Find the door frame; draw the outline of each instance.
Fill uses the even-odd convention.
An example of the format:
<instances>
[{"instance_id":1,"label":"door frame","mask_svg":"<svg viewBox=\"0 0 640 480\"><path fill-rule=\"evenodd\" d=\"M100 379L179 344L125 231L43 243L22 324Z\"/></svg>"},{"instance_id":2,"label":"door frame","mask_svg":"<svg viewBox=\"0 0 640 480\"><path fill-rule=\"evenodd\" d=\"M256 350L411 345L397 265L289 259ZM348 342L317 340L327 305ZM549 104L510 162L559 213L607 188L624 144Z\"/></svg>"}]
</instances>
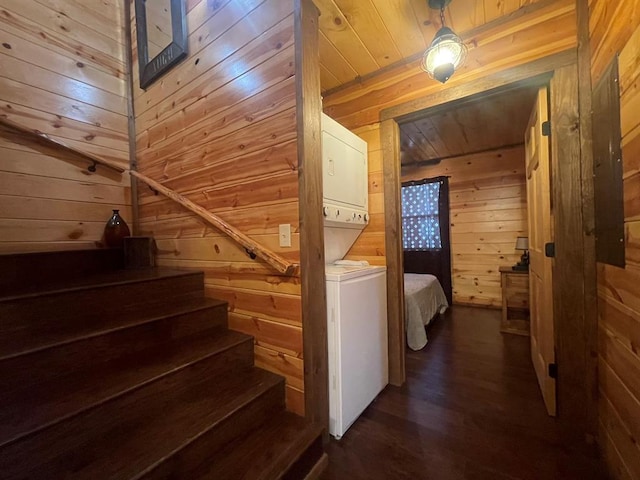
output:
<instances>
[{"instance_id":1,"label":"door frame","mask_svg":"<svg viewBox=\"0 0 640 480\"><path fill-rule=\"evenodd\" d=\"M554 305L556 360L558 367L557 390L558 419L566 438L580 442L596 438L597 430L597 342L597 314L595 256L595 239L593 229L593 201L592 156L589 148L592 131L585 129L580 113L579 77L577 50L571 49L382 110L380 114L383 163L385 227L385 250L387 262L389 357L389 383L400 386L405 382L405 346L404 309L402 298L398 293L403 291L401 227L399 122L404 123L424 115L427 110L431 114L447 109L455 101L456 105L530 85L549 85L552 165L552 202L554 206L555 251L553 298Z\"/></svg>"}]
</instances>

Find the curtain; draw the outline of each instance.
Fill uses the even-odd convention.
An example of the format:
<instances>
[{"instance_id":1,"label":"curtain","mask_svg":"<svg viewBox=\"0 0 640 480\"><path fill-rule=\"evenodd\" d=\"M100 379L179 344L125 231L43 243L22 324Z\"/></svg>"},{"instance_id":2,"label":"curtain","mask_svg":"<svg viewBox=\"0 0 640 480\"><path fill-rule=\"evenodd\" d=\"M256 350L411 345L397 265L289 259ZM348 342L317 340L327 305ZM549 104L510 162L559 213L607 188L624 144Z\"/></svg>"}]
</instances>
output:
<instances>
[{"instance_id":1,"label":"curtain","mask_svg":"<svg viewBox=\"0 0 640 480\"><path fill-rule=\"evenodd\" d=\"M402 210L403 250L420 251L442 248L439 222L439 201L440 181L434 181L426 183L403 185L401 190Z\"/></svg>"}]
</instances>

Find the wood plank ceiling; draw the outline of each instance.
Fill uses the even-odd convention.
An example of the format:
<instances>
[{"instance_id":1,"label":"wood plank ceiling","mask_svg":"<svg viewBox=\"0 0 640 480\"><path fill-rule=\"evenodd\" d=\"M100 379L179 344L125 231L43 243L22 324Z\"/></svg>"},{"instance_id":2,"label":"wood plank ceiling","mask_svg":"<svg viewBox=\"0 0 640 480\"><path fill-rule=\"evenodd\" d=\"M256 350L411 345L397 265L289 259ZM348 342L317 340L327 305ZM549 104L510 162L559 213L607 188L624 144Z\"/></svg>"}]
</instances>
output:
<instances>
[{"instance_id":1,"label":"wood plank ceiling","mask_svg":"<svg viewBox=\"0 0 640 480\"><path fill-rule=\"evenodd\" d=\"M487 151L507 146L519 145L523 143L524 135L538 88L525 87L520 89L480 99L449 108L408 123L400 124L401 142L401 166L406 167L469 154Z\"/></svg>"},{"instance_id":2,"label":"wood plank ceiling","mask_svg":"<svg viewBox=\"0 0 640 480\"><path fill-rule=\"evenodd\" d=\"M427 0L313 0L320 11L320 59L322 92L327 92L360 77L367 76L385 67L412 60L424 52L440 27L439 11L430 9ZM453 0L446 9L446 24L464 38L464 33L504 16L511 14L530 4L548 0Z\"/></svg>"}]
</instances>

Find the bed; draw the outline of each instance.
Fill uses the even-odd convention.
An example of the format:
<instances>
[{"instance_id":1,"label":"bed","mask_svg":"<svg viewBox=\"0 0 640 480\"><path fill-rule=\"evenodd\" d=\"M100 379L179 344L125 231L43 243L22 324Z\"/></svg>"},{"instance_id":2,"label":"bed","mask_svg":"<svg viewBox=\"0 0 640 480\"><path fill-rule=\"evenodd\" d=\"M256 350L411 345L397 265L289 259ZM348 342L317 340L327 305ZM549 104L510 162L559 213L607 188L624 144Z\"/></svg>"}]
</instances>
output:
<instances>
[{"instance_id":1,"label":"bed","mask_svg":"<svg viewBox=\"0 0 640 480\"><path fill-rule=\"evenodd\" d=\"M427 337L425 328L438 313L444 313L449 305L442 287L435 276L427 274L404 273L405 323L408 347L414 350L421 350L427 343Z\"/></svg>"}]
</instances>

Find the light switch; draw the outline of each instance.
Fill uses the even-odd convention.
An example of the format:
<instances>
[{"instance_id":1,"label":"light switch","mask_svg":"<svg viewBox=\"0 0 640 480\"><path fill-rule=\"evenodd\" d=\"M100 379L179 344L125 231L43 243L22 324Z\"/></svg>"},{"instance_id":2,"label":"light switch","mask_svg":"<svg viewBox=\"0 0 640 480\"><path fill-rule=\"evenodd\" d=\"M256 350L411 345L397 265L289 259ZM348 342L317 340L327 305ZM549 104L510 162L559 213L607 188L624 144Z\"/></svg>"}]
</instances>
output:
<instances>
[{"instance_id":1,"label":"light switch","mask_svg":"<svg viewBox=\"0 0 640 480\"><path fill-rule=\"evenodd\" d=\"M279 224L279 243L280 247L291 247L291 224Z\"/></svg>"}]
</instances>

